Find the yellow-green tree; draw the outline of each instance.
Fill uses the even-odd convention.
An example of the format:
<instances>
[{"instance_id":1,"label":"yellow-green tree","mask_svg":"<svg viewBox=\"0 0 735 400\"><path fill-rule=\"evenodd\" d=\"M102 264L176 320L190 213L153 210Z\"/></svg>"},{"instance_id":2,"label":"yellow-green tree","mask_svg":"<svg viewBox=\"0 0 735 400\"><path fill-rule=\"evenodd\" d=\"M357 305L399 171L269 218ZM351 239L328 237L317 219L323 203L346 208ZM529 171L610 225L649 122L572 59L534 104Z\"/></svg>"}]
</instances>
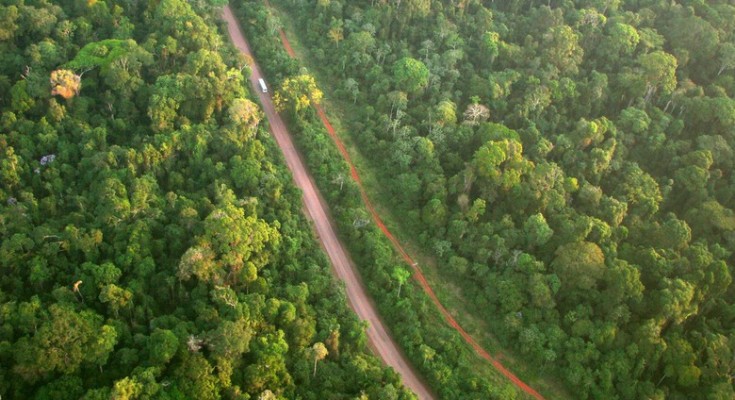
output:
<instances>
[{"instance_id":1,"label":"yellow-green tree","mask_svg":"<svg viewBox=\"0 0 735 400\"><path fill-rule=\"evenodd\" d=\"M258 105L249 100L242 98L235 98L229 108L228 112L230 120L238 126L246 128L251 132L258 125L262 117Z\"/></svg>"},{"instance_id":2,"label":"yellow-green tree","mask_svg":"<svg viewBox=\"0 0 735 400\"><path fill-rule=\"evenodd\" d=\"M308 74L301 74L294 77L285 79L280 88L274 95L274 101L277 111L283 111L289 109L293 112L299 113L313 104L318 104L323 96L323 92L319 90L313 77Z\"/></svg>"},{"instance_id":3,"label":"yellow-green tree","mask_svg":"<svg viewBox=\"0 0 735 400\"><path fill-rule=\"evenodd\" d=\"M312 347L312 355L314 359L314 363L313 374L315 377L317 365L317 362L324 359L328 355L328 351L325 345L320 342L316 342Z\"/></svg>"},{"instance_id":4,"label":"yellow-green tree","mask_svg":"<svg viewBox=\"0 0 735 400\"><path fill-rule=\"evenodd\" d=\"M555 253L556 256L552 263L552 267L566 288L587 290L591 289L596 285L598 280L603 276L605 268L605 257L601 249L597 244L589 242L575 242L565 244L559 247Z\"/></svg>"},{"instance_id":5,"label":"yellow-green tree","mask_svg":"<svg viewBox=\"0 0 735 400\"><path fill-rule=\"evenodd\" d=\"M644 80L646 85L645 98L648 101L660 88L664 94L672 92L677 86L676 71L678 64L677 59L673 56L663 51L656 51L638 57L638 62L640 66L642 79Z\"/></svg>"}]
</instances>

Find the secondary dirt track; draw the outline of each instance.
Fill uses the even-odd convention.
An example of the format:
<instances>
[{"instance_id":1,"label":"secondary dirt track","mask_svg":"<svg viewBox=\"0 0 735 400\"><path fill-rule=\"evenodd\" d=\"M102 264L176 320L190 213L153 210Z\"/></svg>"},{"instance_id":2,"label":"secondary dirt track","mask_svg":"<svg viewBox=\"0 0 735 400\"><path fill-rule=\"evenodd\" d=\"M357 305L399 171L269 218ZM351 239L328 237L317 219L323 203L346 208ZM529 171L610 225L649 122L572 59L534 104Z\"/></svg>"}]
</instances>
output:
<instances>
[{"instance_id":1,"label":"secondary dirt track","mask_svg":"<svg viewBox=\"0 0 735 400\"><path fill-rule=\"evenodd\" d=\"M437 297L418 265L384 224L381 218L374 208L363 186L358 173L344 145L329 121L321 105L315 105L316 110L323 124L350 168L351 174L358 186L362 198L371 215L373 220L393 245L407 264L412 268L414 278L433 302L449 325L457 331L479 356L491 363L491 365L523 391L539 400L544 400L544 397L510 371L497 359L493 357L471 336L465 331L442 304ZM279 33L286 52L293 58L297 57L282 29Z\"/></svg>"},{"instance_id":2,"label":"secondary dirt track","mask_svg":"<svg viewBox=\"0 0 735 400\"><path fill-rule=\"evenodd\" d=\"M433 400L434 397L415 372L387 332L363 286L353 263L338 238L326 212L327 207L321 200L315 185L294 145L283 121L276 111L269 95L260 91L258 79L264 78L229 6L225 6L223 12L223 19L227 22L229 35L237 48L252 59L250 82L262 105L270 124L271 131L282 152L296 184L303 191L303 202L309 216L312 220L319 238L331 261L336 274L345 284L345 288L349 302L361 320L368 321L367 335L372 348L385 363L393 368L402 376L404 384L416 393L420 399Z\"/></svg>"}]
</instances>

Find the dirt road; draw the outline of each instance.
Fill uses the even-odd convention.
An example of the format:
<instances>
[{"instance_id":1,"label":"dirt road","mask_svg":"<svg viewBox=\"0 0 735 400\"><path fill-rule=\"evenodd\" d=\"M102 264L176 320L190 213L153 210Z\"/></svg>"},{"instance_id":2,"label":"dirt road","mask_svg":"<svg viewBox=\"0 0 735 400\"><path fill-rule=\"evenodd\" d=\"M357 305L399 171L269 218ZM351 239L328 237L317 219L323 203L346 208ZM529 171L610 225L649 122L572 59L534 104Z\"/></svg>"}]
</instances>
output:
<instances>
[{"instance_id":1,"label":"dirt road","mask_svg":"<svg viewBox=\"0 0 735 400\"><path fill-rule=\"evenodd\" d=\"M349 153L329 121L321 105L316 105L315 109L323 124L350 168L352 177L357 184L363 201L377 226L381 230L404 260L413 270L413 277L432 301L449 325L458 332L480 357L488 361L499 372L524 392L538 400L544 400L543 396L505 367L498 358L492 356L460 325L439 300L422 271L417 262L406 252L401 244L386 226L372 204L363 185L358 172L351 160ZM297 58L282 28L279 32L281 40L286 51L292 58ZM265 0L266 5L271 5Z\"/></svg>"},{"instance_id":2,"label":"dirt road","mask_svg":"<svg viewBox=\"0 0 735 400\"><path fill-rule=\"evenodd\" d=\"M308 214L314 223L316 231L331 261L336 274L344 282L348 300L360 319L369 322L367 334L372 348L385 363L393 368L402 376L404 384L416 393L420 399L431 400L433 396L404 357L386 330L363 286L352 261L341 243L338 239L336 233L327 216L326 205L321 202L312 178L308 173L295 147L283 121L276 111L268 93L264 93L259 89L258 79L264 78L256 62L252 61L250 82L254 90L258 95L270 125L272 133L283 153L288 167L291 171L295 182L302 191L304 204ZM222 18L227 22L230 37L238 49L255 60L229 6L225 6Z\"/></svg>"},{"instance_id":3,"label":"dirt road","mask_svg":"<svg viewBox=\"0 0 735 400\"><path fill-rule=\"evenodd\" d=\"M408 266L412 267L414 278L433 302L441 314L450 326L457 331L479 356L491 363L493 367L523 391L538 400L545 400L544 397L505 367L497 358L490 355L455 319L439 300L416 261L406 252L401 244L386 226L375 209L366 192L359 175L344 145L337 135L321 106L317 105L316 109L319 116L331 137L335 142L340 152L350 167L352 177L357 183L363 201L377 226L389 240ZM282 39L287 40L283 34Z\"/></svg>"}]
</instances>

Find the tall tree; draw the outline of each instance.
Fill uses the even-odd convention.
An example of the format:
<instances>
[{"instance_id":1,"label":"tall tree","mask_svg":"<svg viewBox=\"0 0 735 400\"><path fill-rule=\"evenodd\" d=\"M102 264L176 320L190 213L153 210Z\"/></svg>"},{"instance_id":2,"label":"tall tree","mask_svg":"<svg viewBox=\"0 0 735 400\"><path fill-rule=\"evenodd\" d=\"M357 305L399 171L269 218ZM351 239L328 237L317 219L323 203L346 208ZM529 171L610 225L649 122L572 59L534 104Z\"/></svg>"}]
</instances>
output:
<instances>
[{"instance_id":1,"label":"tall tree","mask_svg":"<svg viewBox=\"0 0 735 400\"><path fill-rule=\"evenodd\" d=\"M398 288L397 295L400 299L400 294L402 286L407 282L408 278L410 278L411 274L409 271L401 267L395 267L391 273L391 277L398 283Z\"/></svg>"},{"instance_id":2,"label":"tall tree","mask_svg":"<svg viewBox=\"0 0 735 400\"><path fill-rule=\"evenodd\" d=\"M397 61L393 66L393 73L395 81L399 89L413 93L425 88L428 85L429 71L424 63L411 57L404 57Z\"/></svg>"},{"instance_id":3,"label":"tall tree","mask_svg":"<svg viewBox=\"0 0 735 400\"><path fill-rule=\"evenodd\" d=\"M316 374L317 366L317 362L324 359L328 355L328 351L325 345L320 342L318 342L313 345L311 349L313 360L314 360L313 375L314 377Z\"/></svg>"}]
</instances>

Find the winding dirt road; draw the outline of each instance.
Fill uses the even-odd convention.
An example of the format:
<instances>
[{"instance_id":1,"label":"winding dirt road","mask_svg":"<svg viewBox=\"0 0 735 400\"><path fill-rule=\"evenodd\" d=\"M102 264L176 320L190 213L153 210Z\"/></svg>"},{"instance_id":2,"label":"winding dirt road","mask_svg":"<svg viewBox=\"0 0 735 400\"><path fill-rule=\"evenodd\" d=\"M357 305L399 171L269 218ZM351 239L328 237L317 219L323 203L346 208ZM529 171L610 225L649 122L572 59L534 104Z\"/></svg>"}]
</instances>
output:
<instances>
[{"instance_id":1,"label":"winding dirt road","mask_svg":"<svg viewBox=\"0 0 735 400\"><path fill-rule=\"evenodd\" d=\"M264 78L229 6L225 6L223 12L223 19L227 22L229 35L237 48L252 59L250 82L262 105L269 122L272 133L282 152L296 184L303 191L303 201L308 214L314 223L316 231L331 261L336 274L344 282L348 300L360 319L368 322L367 336L372 348L385 363L393 368L402 376L404 384L412 390L421 400L433 400L434 397L412 368L388 333L375 308L367 294L355 269L354 264L339 240L326 212L327 208L322 202L315 185L294 145L282 119L275 109L269 94L261 92L257 79Z\"/></svg>"}]
</instances>

